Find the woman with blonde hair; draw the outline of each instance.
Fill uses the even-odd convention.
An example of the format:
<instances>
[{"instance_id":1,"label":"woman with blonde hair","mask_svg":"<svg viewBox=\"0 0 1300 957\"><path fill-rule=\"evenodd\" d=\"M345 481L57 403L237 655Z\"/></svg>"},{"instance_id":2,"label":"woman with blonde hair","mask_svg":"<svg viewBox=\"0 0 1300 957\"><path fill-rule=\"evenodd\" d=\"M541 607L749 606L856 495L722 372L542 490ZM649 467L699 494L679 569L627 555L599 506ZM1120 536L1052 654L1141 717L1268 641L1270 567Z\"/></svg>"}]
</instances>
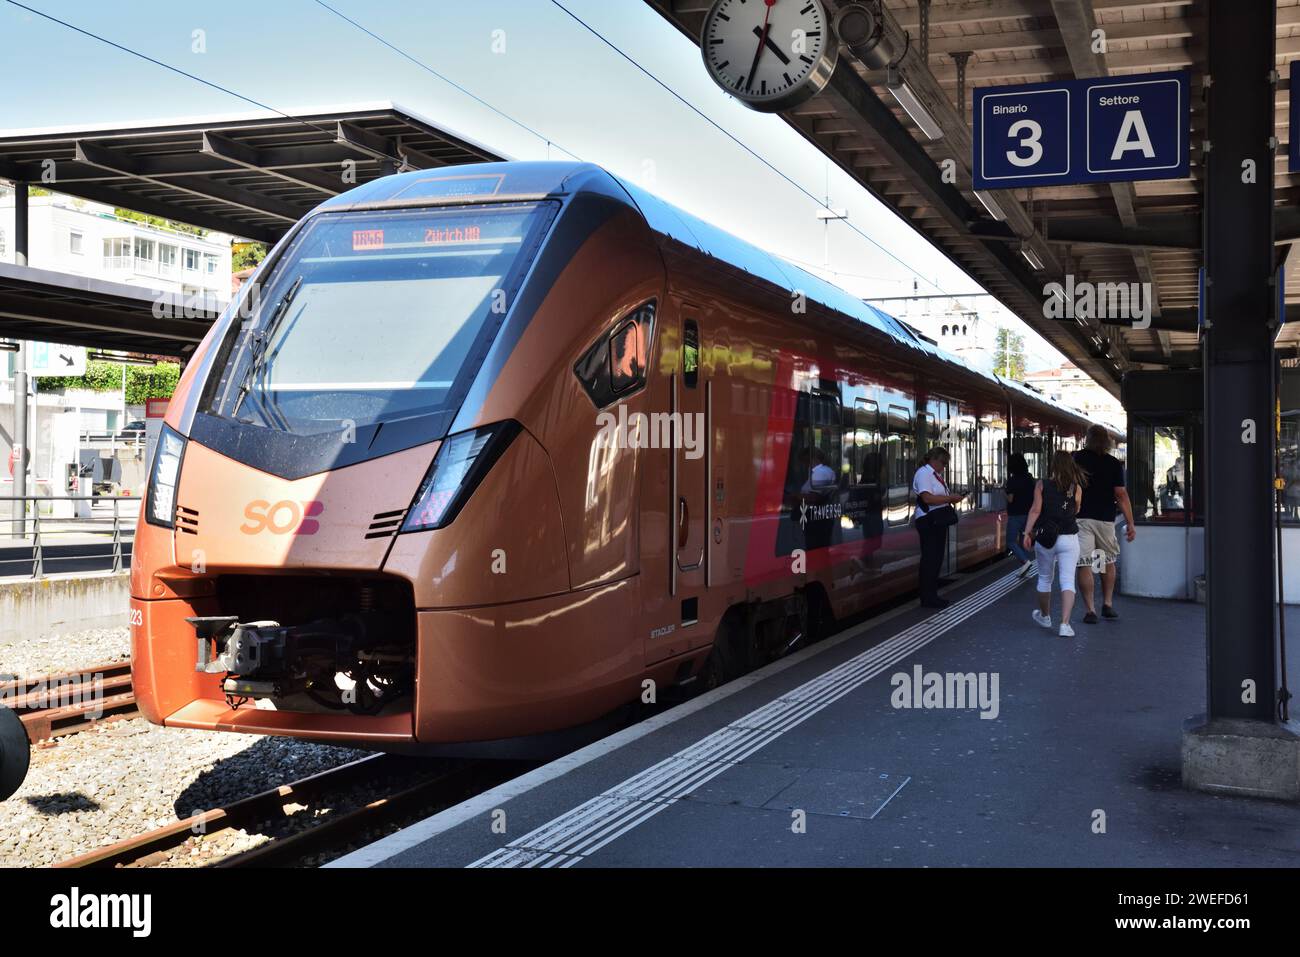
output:
<instances>
[{"instance_id":1,"label":"woman with blonde hair","mask_svg":"<svg viewBox=\"0 0 1300 957\"><path fill-rule=\"evenodd\" d=\"M1032 612L1033 620L1041 626L1050 629L1053 625L1050 605L1054 562L1057 567L1062 599L1061 619L1058 634L1062 638L1075 636L1069 621L1075 598L1075 570L1079 554L1077 514L1087 478L1068 451L1058 450L1053 455L1047 476L1036 483L1033 502L1027 518L1023 544L1025 548L1034 547L1037 561L1038 579L1037 592L1038 608Z\"/></svg>"}]
</instances>

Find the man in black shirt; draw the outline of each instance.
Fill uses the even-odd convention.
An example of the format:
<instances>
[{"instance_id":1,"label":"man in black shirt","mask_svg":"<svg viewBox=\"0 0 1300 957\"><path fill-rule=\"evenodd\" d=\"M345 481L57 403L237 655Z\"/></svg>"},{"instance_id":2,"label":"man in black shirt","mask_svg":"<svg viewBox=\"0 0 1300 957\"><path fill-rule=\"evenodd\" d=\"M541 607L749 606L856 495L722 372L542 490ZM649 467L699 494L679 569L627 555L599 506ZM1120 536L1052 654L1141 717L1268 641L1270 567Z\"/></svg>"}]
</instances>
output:
<instances>
[{"instance_id":1,"label":"man in black shirt","mask_svg":"<svg viewBox=\"0 0 1300 957\"><path fill-rule=\"evenodd\" d=\"M1115 563L1120 551L1115 529L1117 508L1123 512L1127 525L1126 540L1131 543L1136 536L1132 507L1125 485L1122 463L1109 453L1111 442L1109 433L1103 425L1091 425L1087 431L1084 448L1074 454L1075 461L1088 477L1078 514L1080 553L1077 571L1077 589L1086 606L1085 625L1098 623L1094 602L1094 563L1102 562L1102 617L1112 620L1119 617L1113 608L1113 599L1117 577Z\"/></svg>"},{"instance_id":2,"label":"man in black shirt","mask_svg":"<svg viewBox=\"0 0 1300 957\"><path fill-rule=\"evenodd\" d=\"M1033 501L1036 481L1030 472L1025 457L1019 453L1013 453L1008 460L1009 476L1004 486L1007 503L1007 537L1009 546L1016 559L1021 562L1020 577L1026 578L1035 561L1034 555L1023 547L1022 539L1028 514Z\"/></svg>"}]
</instances>

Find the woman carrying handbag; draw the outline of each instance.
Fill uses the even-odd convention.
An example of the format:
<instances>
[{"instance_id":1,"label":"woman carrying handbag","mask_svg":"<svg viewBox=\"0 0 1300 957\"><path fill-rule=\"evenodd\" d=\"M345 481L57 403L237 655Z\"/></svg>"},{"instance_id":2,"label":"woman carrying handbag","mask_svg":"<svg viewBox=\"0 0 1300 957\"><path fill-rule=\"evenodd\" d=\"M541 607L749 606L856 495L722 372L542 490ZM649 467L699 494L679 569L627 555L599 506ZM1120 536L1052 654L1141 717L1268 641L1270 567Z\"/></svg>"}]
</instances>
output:
<instances>
[{"instance_id":1,"label":"woman carrying handbag","mask_svg":"<svg viewBox=\"0 0 1300 957\"><path fill-rule=\"evenodd\" d=\"M1025 548L1035 547L1038 576L1037 594L1038 606L1032 613L1033 621L1049 630L1053 625L1050 605L1054 562L1057 567L1062 599L1061 619L1058 634L1064 638L1075 636L1069 620L1075 600L1075 571L1079 554L1078 526L1076 518L1086 477L1069 452L1058 450L1053 456L1047 477L1036 483L1033 502L1027 520L1023 543Z\"/></svg>"}]
</instances>

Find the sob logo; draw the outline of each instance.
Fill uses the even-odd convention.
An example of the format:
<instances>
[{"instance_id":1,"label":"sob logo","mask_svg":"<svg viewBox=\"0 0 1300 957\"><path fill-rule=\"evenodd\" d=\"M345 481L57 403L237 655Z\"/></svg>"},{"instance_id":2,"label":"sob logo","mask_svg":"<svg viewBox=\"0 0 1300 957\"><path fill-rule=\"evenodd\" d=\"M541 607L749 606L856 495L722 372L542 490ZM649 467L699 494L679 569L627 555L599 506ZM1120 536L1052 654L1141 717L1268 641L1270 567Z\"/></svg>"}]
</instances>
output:
<instances>
[{"instance_id":1,"label":"sob logo","mask_svg":"<svg viewBox=\"0 0 1300 957\"><path fill-rule=\"evenodd\" d=\"M319 530L319 523L314 519L324 511L324 504L319 501L298 502L290 500L282 500L273 504L264 500L254 500L245 507L244 516L248 521L239 527L243 533L252 535L266 530L274 534L313 535Z\"/></svg>"}]
</instances>

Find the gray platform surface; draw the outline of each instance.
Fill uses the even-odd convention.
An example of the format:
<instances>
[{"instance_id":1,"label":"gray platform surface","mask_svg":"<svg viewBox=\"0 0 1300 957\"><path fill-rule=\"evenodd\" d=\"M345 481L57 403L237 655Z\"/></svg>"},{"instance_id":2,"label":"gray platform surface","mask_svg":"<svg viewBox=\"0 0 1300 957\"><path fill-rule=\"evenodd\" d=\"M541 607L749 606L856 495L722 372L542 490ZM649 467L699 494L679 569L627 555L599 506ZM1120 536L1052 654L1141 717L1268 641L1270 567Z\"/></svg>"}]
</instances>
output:
<instances>
[{"instance_id":1,"label":"gray platform surface","mask_svg":"<svg viewBox=\"0 0 1300 957\"><path fill-rule=\"evenodd\" d=\"M828 647L825 643L696 703L683 718L672 713L549 767L514 785L443 813L335 863L342 866L422 867L479 864L556 866L1300 866L1300 805L1188 793L1179 786L1181 722L1204 705L1204 608L1190 603L1120 598L1121 621L1086 626L1074 615L1076 638L1064 640L1032 623L1033 582L1011 586L1005 563L948 591L960 603L936 616L910 606ZM925 672L998 675L998 716L982 720L977 709L894 707L895 675L912 675L918 663ZM1291 653L1291 687L1300 687L1299 645ZM1288 615L1291 634L1300 636L1299 613Z\"/></svg>"}]
</instances>

